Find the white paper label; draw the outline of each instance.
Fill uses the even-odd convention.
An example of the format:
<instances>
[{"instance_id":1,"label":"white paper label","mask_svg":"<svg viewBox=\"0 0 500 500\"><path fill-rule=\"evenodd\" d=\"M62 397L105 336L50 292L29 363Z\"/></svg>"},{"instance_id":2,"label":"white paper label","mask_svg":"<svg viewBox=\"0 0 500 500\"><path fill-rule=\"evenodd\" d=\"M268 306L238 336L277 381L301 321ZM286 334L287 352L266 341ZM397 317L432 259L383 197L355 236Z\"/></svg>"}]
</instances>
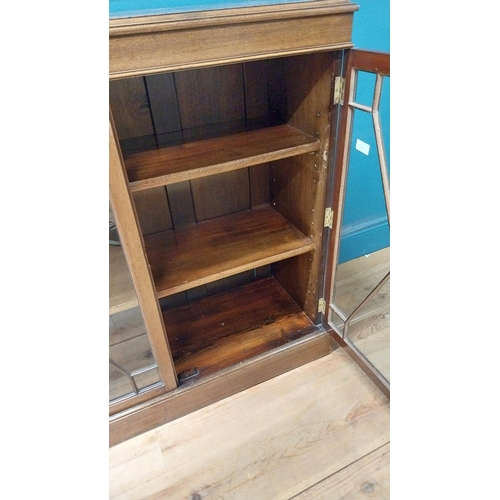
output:
<instances>
[{"instance_id":1,"label":"white paper label","mask_svg":"<svg viewBox=\"0 0 500 500\"><path fill-rule=\"evenodd\" d=\"M356 145L357 146L355 146L357 150L366 155L369 155L370 145L358 139L357 138Z\"/></svg>"}]
</instances>

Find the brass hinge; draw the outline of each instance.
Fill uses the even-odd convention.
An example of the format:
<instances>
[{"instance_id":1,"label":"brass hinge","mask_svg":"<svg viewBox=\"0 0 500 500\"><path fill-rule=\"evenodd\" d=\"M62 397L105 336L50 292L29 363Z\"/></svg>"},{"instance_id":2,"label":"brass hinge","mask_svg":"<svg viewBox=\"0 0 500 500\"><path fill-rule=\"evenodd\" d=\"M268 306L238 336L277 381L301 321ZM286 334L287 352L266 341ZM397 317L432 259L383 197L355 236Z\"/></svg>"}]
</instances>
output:
<instances>
[{"instance_id":1,"label":"brass hinge","mask_svg":"<svg viewBox=\"0 0 500 500\"><path fill-rule=\"evenodd\" d=\"M318 312L325 314L326 308L326 302L324 298L320 298L319 300L318 307Z\"/></svg>"},{"instance_id":2,"label":"brass hinge","mask_svg":"<svg viewBox=\"0 0 500 500\"><path fill-rule=\"evenodd\" d=\"M334 90L334 105L339 104L343 105L344 101L345 79L342 77L336 77L335 79Z\"/></svg>"},{"instance_id":3,"label":"brass hinge","mask_svg":"<svg viewBox=\"0 0 500 500\"><path fill-rule=\"evenodd\" d=\"M329 207L325 210L324 227L329 227L331 230L333 227L333 212L332 208Z\"/></svg>"}]
</instances>

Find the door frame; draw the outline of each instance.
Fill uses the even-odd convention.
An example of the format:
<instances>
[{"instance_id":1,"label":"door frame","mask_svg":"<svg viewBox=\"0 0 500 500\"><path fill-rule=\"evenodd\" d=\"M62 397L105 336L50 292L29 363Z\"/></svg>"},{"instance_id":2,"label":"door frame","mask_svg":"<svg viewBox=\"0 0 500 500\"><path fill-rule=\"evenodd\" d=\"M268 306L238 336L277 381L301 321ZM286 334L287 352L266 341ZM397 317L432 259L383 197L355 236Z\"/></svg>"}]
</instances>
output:
<instances>
[{"instance_id":1,"label":"door frame","mask_svg":"<svg viewBox=\"0 0 500 500\"><path fill-rule=\"evenodd\" d=\"M388 218L390 221L389 194L389 183L381 133L378 123L378 108L377 91L372 107L362 106L355 102L356 79L357 70L377 74L376 87L382 78L390 76L390 53L357 49L344 50L343 66L344 70L342 80L335 85L335 91L338 95L339 100L333 108L332 129L336 130L336 146L334 155L329 197L333 213L332 229L329 236L327 258L325 269L324 297L326 302L325 312L323 316L323 325L330 334L346 351L388 398L390 398L390 383L358 348L344 335L334 329L329 323L329 314L335 281L340 248L341 231L344 208L354 115L354 110L364 107L363 111L371 112L373 119L385 198ZM376 286L381 286L383 280L388 280L390 273Z\"/></svg>"}]
</instances>

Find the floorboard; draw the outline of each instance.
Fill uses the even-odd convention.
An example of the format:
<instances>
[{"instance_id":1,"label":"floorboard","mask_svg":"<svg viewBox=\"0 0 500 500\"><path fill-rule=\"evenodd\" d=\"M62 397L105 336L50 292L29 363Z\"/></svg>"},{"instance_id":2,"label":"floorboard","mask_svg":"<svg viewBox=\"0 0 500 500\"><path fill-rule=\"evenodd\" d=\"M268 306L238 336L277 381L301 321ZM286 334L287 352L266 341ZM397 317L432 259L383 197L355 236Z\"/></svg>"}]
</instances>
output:
<instances>
[{"instance_id":1,"label":"floorboard","mask_svg":"<svg viewBox=\"0 0 500 500\"><path fill-rule=\"evenodd\" d=\"M373 495L374 487L388 498L389 486L388 456L382 460L376 452L389 447L389 401L375 386L343 350L339 348L331 354L169 423L110 449L110 499L242 499L257 500L303 498L386 498ZM329 496L328 489L345 492L344 496Z\"/></svg>"},{"instance_id":2,"label":"floorboard","mask_svg":"<svg viewBox=\"0 0 500 500\"><path fill-rule=\"evenodd\" d=\"M327 478L293 498L293 500L352 500L365 499L390 500L389 484L390 444L387 443L340 471Z\"/></svg>"}]
</instances>

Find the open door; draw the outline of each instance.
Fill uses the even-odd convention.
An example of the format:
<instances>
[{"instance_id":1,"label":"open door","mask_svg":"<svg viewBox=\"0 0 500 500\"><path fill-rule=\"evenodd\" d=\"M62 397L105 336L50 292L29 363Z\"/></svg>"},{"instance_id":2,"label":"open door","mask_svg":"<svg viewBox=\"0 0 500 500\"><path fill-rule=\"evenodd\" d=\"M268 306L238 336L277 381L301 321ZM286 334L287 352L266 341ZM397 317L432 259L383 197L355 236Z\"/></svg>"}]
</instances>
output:
<instances>
[{"instance_id":1,"label":"open door","mask_svg":"<svg viewBox=\"0 0 500 500\"><path fill-rule=\"evenodd\" d=\"M325 285L325 325L332 335L346 350L388 397L390 393L390 291L389 231L390 221L389 173L389 156L386 147L389 137L389 96L390 54L353 49L345 52L345 78L337 79L335 87L335 101L337 112L337 138L331 198L333 214L329 245Z\"/></svg>"}]
</instances>

